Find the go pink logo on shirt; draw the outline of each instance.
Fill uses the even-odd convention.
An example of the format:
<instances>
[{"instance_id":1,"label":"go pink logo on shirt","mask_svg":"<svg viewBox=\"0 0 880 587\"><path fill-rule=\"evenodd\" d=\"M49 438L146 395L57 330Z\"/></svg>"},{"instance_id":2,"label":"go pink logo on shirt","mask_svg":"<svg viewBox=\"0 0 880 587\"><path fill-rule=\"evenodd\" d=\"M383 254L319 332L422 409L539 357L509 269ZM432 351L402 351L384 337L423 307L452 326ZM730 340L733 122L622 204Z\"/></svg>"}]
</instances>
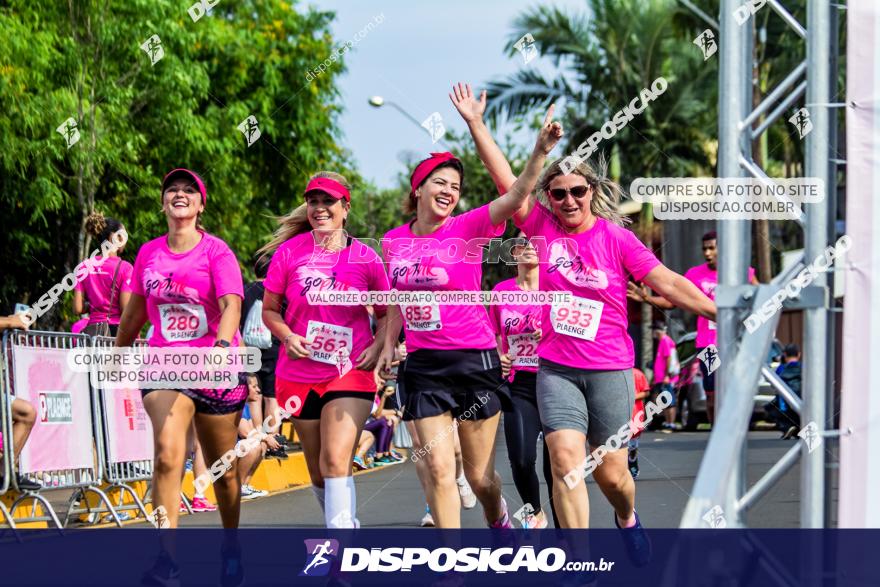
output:
<instances>
[{"instance_id":1,"label":"go pink logo on shirt","mask_svg":"<svg viewBox=\"0 0 880 587\"><path fill-rule=\"evenodd\" d=\"M519 333L537 330L540 326L540 322L541 318L539 310L529 311L524 314L517 311L505 309L501 311L502 322L504 329L504 335L507 336L512 332Z\"/></svg>"},{"instance_id":2,"label":"go pink logo on shirt","mask_svg":"<svg viewBox=\"0 0 880 587\"><path fill-rule=\"evenodd\" d=\"M174 280L172 273L167 276L151 268L147 268L144 273L144 289L147 296L154 295L158 297L195 302L199 301L199 293L196 289Z\"/></svg>"},{"instance_id":3,"label":"go pink logo on shirt","mask_svg":"<svg viewBox=\"0 0 880 587\"><path fill-rule=\"evenodd\" d=\"M297 279L303 286L300 295L305 296L312 290L319 291L346 291L354 289L347 284L338 280L335 270L328 273L324 273L312 267L301 267L296 270Z\"/></svg>"},{"instance_id":4,"label":"go pink logo on shirt","mask_svg":"<svg viewBox=\"0 0 880 587\"><path fill-rule=\"evenodd\" d=\"M578 254L571 255L569 250L563 243L553 242L550 247L550 264L546 273L552 273L557 271L571 283L593 289L606 289L609 285L607 274L600 269L588 266Z\"/></svg>"},{"instance_id":5,"label":"go pink logo on shirt","mask_svg":"<svg viewBox=\"0 0 880 587\"><path fill-rule=\"evenodd\" d=\"M392 260L390 264L391 270L390 275L392 288L397 286L399 281L403 284L414 286L448 285L449 281L449 275L444 267L433 265L433 259L429 257L424 257L420 260L414 262L410 261Z\"/></svg>"}]
</instances>

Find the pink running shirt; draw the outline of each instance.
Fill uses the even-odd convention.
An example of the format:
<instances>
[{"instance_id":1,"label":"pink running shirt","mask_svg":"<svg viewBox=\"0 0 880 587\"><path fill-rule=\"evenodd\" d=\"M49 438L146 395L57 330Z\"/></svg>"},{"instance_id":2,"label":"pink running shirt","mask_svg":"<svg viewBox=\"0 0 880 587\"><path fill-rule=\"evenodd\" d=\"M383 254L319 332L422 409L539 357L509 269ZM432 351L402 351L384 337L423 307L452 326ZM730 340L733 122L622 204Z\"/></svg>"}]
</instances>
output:
<instances>
[{"instance_id":1,"label":"pink running shirt","mask_svg":"<svg viewBox=\"0 0 880 587\"><path fill-rule=\"evenodd\" d=\"M653 368L653 384L662 383L667 371L668 359L675 347L674 340L668 334L664 334L658 345ZM679 376L670 377L670 383L673 385L678 382Z\"/></svg>"},{"instance_id":2,"label":"pink running shirt","mask_svg":"<svg viewBox=\"0 0 880 587\"><path fill-rule=\"evenodd\" d=\"M340 251L327 251L317 243L311 231L293 237L281 245L272 258L264 286L267 290L283 296L288 301L284 318L293 333L308 338L311 356L300 359L289 359L282 344L276 369L277 376L288 381L300 383L326 382L341 376L354 367L359 356L374 341L366 305L347 305L309 304L308 294L320 291L387 291L389 287L383 264L378 254L357 239L351 239L350 245ZM385 307L376 305L375 310L378 317L385 315Z\"/></svg>"},{"instance_id":3,"label":"pink running shirt","mask_svg":"<svg viewBox=\"0 0 880 587\"><path fill-rule=\"evenodd\" d=\"M532 306L512 304L489 305L489 313L491 324L496 334L501 337L503 352L508 353L513 348L511 355L514 359L510 375L511 382L516 371L537 372L537 351L538 341L531 335L540 328L542 308L536 305ZM516 278L499 282L492 291L513 291L520 292L524 291L517 285Z\"/></svg>"},{"instance_id":4,"label":"pink running shirt","mask_svg":"<svg viewBox=\"0 0 880 587\"><path fill-rule=\"evenodd\" d=\"M384 257L387 262L391 288L406 291L477 291L481 289L482 271L482 248L493 238L502 235L506 223L492 225L488 204L449 218L432 234L420 237L413 234L408 223L387 232L382 241ZM481 305L434 305L401 306L408 352L424 349L471 349L484 350L496 348L494 332L490 325L486 309Z\"/></svg>"},{"instance_id":5,"label":"pink running shirt","mask_svg":"<svg viewBox=\"0 0 880 587\"><path fill-rule=\"evenodd\" d=\"M114 256L103 258L98 254L95 260L84 280L76 284L74 289L84 293L86 299L89 303L89 315L88 324L107 322L118 326L120 318L120 296L123 291L131 292L130 283L133 267L130 263ZM119 268L114 287L113 278L118 266ZM111 287L116 291L112 294L113 302L111 309Z\"/></svg>"},{"instance_id":6,"label":"pink running shirt","mask_svg":"<svg viewBox=\"0 0 880 587\"><path fill-rule=\"evenodd\" d=\"M138 251L131 278L131 292L145 297L148 319L154 327L152 336L148 341L150 346L159 347L189 346L198 347L211 347L216 340L221 314L218 299L225 295L233 294L243 298L243 288L241 272L235 255L224 241L201 230L202 238L193 249L185 253L174 253L168 249L167 234L146 243ZM237 330L230 344L237 347L241 339Z\"/></svg>"},{"instance_id":7,"label":"pink running shirt","mask_svg":"<svg viewBox=\"0 0 880 587\"><path fill-rule=\"evenodd\" d=\"M690 268L683 276L693 283L708 297L714 301L715 299L715 289L718 283L717 270L710 269L707 263ZM701 316L697 316L697 326L696 347L701 349L716 343L717 333L715 322ZM751 266L748 271L748 278L750 282L755 276L755 270Z\"/></svg>"},{"instance_id":8,"label":"pink running shirt","mask_svg":"<svg viewBox=\"0 0 880 587\"><path fill-rule=\"evenodd\" d=\"M540 358L571 367L594 370L619 370L632 368L634 362L633 343L627 331L627 284L630 274L639 281L660 263L652 252L643 245L631 231L598 217L590 230L577 234L567 233L550 211L540 201L520 227L536 248L540 264L540 290L545 291L571 291L573 303L548 305L543 307L542 324L543 337L538 349Z\"/></svg>"}]
</instances>

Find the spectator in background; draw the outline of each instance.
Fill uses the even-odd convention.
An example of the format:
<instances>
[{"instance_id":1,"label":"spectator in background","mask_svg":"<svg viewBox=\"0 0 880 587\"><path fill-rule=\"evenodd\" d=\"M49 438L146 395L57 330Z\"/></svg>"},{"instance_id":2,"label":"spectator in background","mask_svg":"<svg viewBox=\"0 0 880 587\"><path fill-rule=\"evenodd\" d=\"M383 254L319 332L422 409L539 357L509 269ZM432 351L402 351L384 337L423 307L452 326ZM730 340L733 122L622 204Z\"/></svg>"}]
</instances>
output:
<instances>
[{"instance_id":1,"label":"spectator in background","mask_svg":"<svg viewBox=\"0 0 880 587\"><path fill-rule=\"evenodd\" d=\"M92 266L84 279L76 284L74 291L73 311L79 315L86 313L85 301L89 304L89 322L82 332L94 336L115 336L119 325L121 315L130 298L130 280L133 268L132 264L119 258L123 248L109 250L107 259L96 255L96 263ZM86 220L86 231L99 243L106 241L113 242L112 235L120 231L124 231L124 226L118 220L104 216L98 212L93 212Z\"/></svg>"},{"instance_id":2,"label":"spectator in background","mask_svg":"<svg viewBox=\"0 0 880 587\"><path fill-rule=\"evenodd\" d=\"M657 343L657 347L653 371L654 376L653 380L652 397L656 397L667 390L671 396L669 406L664 410L665 421L662 425L662 432L670 432L675 430L676 406L675 387L680 369L675 343L667 333L667 327L664 321L655 321L652 326L653 335Z\"/></svg>"},{"instance_id":3,"label":"spectator in background","mask_svg":"<svg viewBox=\"0 0 880 587\"><path fill-rule=\"evenodd\" d=\"M257 381L257 396L249 395L248 406L254 425L258 427L262 425L264 412L274 417L269 432L276 436L278 447L267 449L266 456L287 459L285 448L288 441L283 435L277 434L281 424L280 412L275 389L275 373L281 341L273 336L262 320L263 299L265 290L263 283L268 271L271 255L262 255L254 262L255 281L245 285L240 327L245 345L261 349L261 369L255 373ZM282 308L282 315L286 310L286 302Z\"/></svg>"},{"instance_id":4,"label":"spectator in background","mask_svg":"<svg viewBox=\"0 0 880 587\"><path fill-rule=\"evenodd\" d=\"M768 418L776 425L779 430L784 431L782 439L789 439L795 436L800 430L800 417L782 397L778 395L764 406ZM783 360L775 372L797 397L801 398L801 375L800 352L799 347L795 344L789 344L783 350Z\"/></svg>"},{"instance_id":5,"label":"spectator in background","mask_svg":"<svg viewBox=\"0 0 880 587\"><path fill-rule=\"evenodd\" d=\"M31 404L23 399L11 397L13 452L13 471L15 471L21 452L35 423L36 412ZM9 329L20 329L27 330L28 327L20 315L14 314L0 319L0 332ZM36 491L42 488L41 484L26 478L16 472L16 480L18 488L23 491ZM0 454L5 458L4 445L2 435L0 435ZM0 477L0 483L2 483L2 477Z\"/></svg>"},{"instance_id":6,"label":"spectator in background","mask_svg":"<svg viewBox=\"0 0 880 587\"><path fill-rule=\"evenodd\" d=\"M645 375L641 370L634 368L633 374L635 393L635 398L633 414L633 421L636 425L631 438L628 443L628 466L633 479L637 478L639 474L638 456L639 438L645 426L645 415L644 400L648 397L650 390L650 386Z\"/></svg>"}]
</instances>

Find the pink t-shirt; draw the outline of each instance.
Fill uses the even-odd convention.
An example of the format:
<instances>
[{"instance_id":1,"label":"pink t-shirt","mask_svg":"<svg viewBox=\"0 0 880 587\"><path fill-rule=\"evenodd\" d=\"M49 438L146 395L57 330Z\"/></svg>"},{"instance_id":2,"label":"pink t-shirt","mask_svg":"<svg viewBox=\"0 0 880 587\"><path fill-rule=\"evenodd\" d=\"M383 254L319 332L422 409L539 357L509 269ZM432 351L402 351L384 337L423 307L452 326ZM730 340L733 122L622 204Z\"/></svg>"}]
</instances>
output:
<instances>
[{"instance_id":1,"label":"pink t-shirt","mask_svg":"<svg viewBox=\"0 0 880 587\"><path fill-rule=\"evenodd\" d=\"M168 249L166 235L145 243L138 252L131 278L131 292L145 297L148 317L154 328L148 345L158 347L189 346L199 347L212 346L216 340L221 314L218 299L225 295L233 294L243 298L242 276L236 257L227 244L215 236L200 231L202 235L200 242L191 250L185 253L174 253ZM241 339L237 330L230 344L236 347Z\"/></svg>"},{"instance_id":2,"label":"pink t-shirt","mask_svg":"<svg viewBox=\"0 0 880 587\"><path fill-rule=\"evenodd\" d=\"M661 383L666 375L667 371L669 357L675 347L674 340L669 336L664 334L658 345L653 368L653 384ZM675 384L678 380L678 374L670 379L670 383Z\"/></svg>"},{"instance_id":3,"label":"pink t-shirt","mask_svg":"<svg viewBox=\"0 0 880 587\"><path fill-rule=\"evenodd\" d=\"M627 284L630 274L639 281L660 263L652 252L641 243L631 231L598 217L590 231L570 235L545 206L538 202L520 227L536 248L540 263L540 290L545 291L570 291L573 297L572 303L547 305L543 308L542 323L543 337L538 349L540 358L571 367L595 370L619 370L632 368L634 363L633 343L627 332Z\"/></svg>"},{"instance_id":4,"label":"pink t-shirt","mask_svg":"<svg viewBox=\"0 0 880 587\"><path fill-rule=\"evenodd\" d=\"M420 237L413 234L408 223L386 233L382 243L384 256L387 263L391 288L406 291L480 291L482 277L481 248L490 238L502 235L506 223L492 224L488 204L462 214L448 218L432 235ZM485 307L481 305L436 305L402 306L407 349L410 353L420 349L495 349L495 338Z\"/></svg>"},{"instance_id":5,"label":"pink t-shirt","mask_svg":"<svg viewBox=\"0 0 880 587\"><path fill-rule=\"evenodd\" d=\"M714 301L715 297L715 289L718 283L717 270L710 269L707 263L690 268L683 276L692 282L708 297ZM715 322L701 316L697 316L697 334L695 343L697 348L703 348L716 343L717 332ZM755 270L751 266L748 271L748 277L749 281L753 280L755 276Z\"/></svg>"},{"instance_id":6,"label":"pink t-shirt","mask_svg":"<svg viewBox=\"0 0 880 587\"><path fill-rule=\"evenodd\" d=\"M308 338L311 356L301 359L290 359L283 348L279 354L275 375L285 380L304 383L325 382L336 378L352 368L358 357L374 341L366 305L347 305L309 304L308 294L320 291L387 291L389 287L383 264L378 254L358 240L351 239L350 245L340 251L328 251L316 243L312 231L293 237L281 245L272 258L264 286L267 290L285 297L288 303L284 318L293 333ZM385 306L375 306L376 315L380 317L385 314Z\"/></svg>"},{"instance_id":7,"label":"pink t-shirt","mask_svg":"<svg viewBox=\"0 0 880 587\"><path fill-rule=\"evenodd\" d=\"M76 283L74 290L83 292L89 303L89 324L107 322L118 326L121 314L119 301L121 292L131 292L130 282L133 267L130 263L113 256L104 259L99 255L83 281ZM113 299L111 309L111 291L114 287L112 281L118 266L116 278L115 291L112 295Z\"/></svg>"},{"instance_id":8,"label":"pink t-shirt","mask_svg":"<svg viewBox=\"0 0 880 587\"><path fill-rule=\"evenodd\" d=\"M510 352L512 346L513 365L511 369L511 380L516 371L537 372L537 350L538 342L531 334L536 332L540 328L542 308L536 305L532 306L512 304L489 305L490 322L496 334L501 337L503 353ZM492 291L523 291L517 284L517 279L513 278L500 282L494 287Z\"/></svg>"}]
</instances>

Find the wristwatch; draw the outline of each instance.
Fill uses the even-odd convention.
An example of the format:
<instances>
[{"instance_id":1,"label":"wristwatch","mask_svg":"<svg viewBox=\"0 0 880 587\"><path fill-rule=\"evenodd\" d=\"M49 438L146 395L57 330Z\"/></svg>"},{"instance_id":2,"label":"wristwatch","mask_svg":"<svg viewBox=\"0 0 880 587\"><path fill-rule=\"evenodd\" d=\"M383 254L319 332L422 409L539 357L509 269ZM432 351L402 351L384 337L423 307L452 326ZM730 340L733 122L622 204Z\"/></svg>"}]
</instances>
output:
<instances>
[{"instance_id":1,"label":"wristwatch","mask_svg":"<svg viewBox=\"0 0 880 587\"><path fill-rule=\"evenodd\" d=\"M221 340L219 339L217 340L216 340L213 346L216 347L229 348L230 346L230 342L225 340Z\"/></svg>"}]
</instances>

